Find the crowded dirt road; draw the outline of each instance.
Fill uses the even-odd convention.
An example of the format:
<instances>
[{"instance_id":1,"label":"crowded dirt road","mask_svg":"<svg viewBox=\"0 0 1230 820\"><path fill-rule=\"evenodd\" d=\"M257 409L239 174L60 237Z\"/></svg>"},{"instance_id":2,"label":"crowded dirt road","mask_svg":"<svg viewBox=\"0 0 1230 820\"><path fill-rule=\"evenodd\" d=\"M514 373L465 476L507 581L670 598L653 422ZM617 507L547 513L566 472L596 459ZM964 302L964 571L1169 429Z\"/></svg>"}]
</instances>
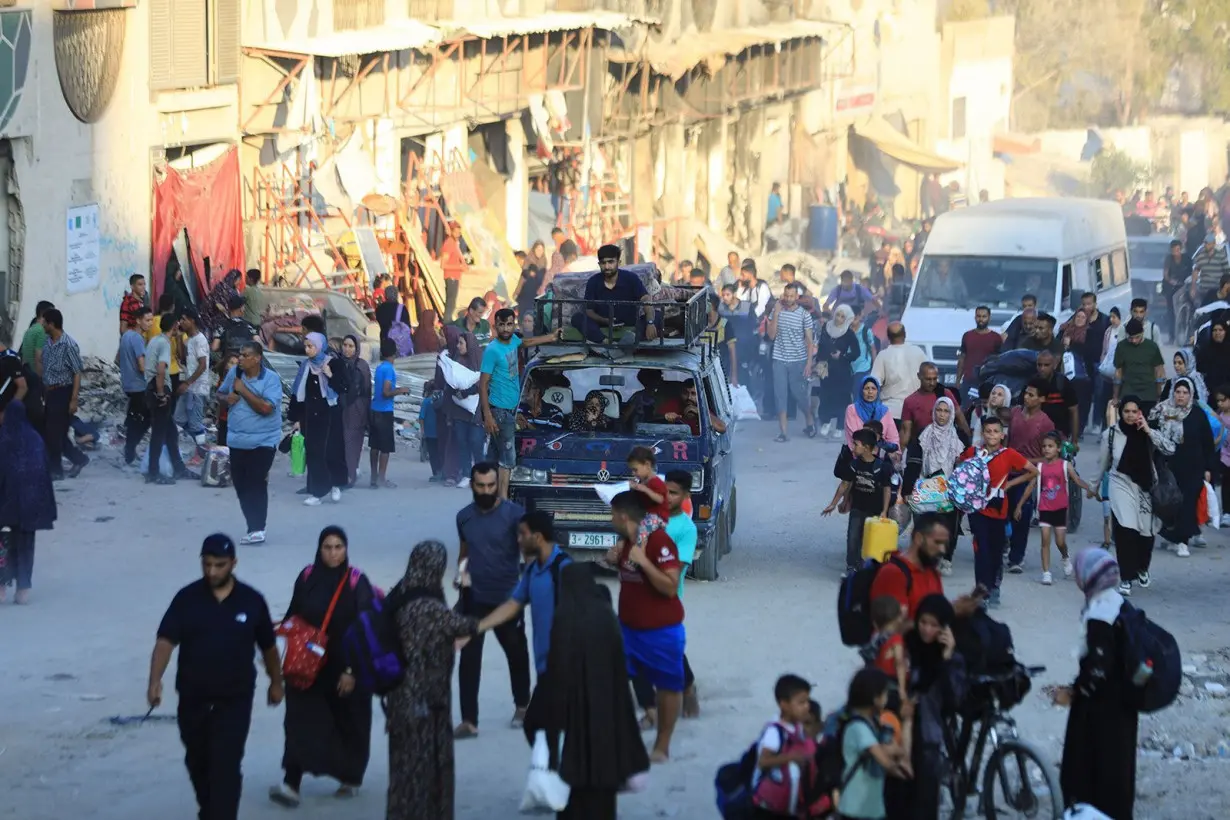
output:
<instances>
[{"instance_id":1,"label":"crowded dirt road","mask_svg":"<svg viewBox=\"0 0 1230 820\"><path fill-rule=\"evenodd\" d=\"M217 529L239 536L242 524L232 490L208 490L183 481L176 487L150 487L113 466L119 455L109 450L81 478L58 485L61 519L39 546L36 596L31 606L0 608L0 703L0 818L39 820L193 816L194 805L173 720L115 727L110 716L142 715L150 652L157 623L175 590L198 577L201 537ZM843 564L845 520L818 516L834 487L831 469L838 445L795 438L789 446L773 443L774 424L742 421L737 437L740 507L734 552L722 562L720 582L687 585L688 654L699 681L702 716L679 725L670 764L653 769L649 791L620 801L621 818L714 817L712 780L717 766L740 755L774 713L772 683L785 671L811 679L825 712L839 706L858 657L839 643L835 622L835 596ZM265 593L276 619L285 609L296 573L311 561L317 532L327 524L338 523L349 531L352 560L386 588L402 575L410 547L423 538L441 538L456 555L455 511L470 499L468 491L427 484L428 469L403 451L389 468L400 489L348 491L341 504L304 510L281 455L273 468L269 544L242 548L237 576ZM1226 734L1225 700L1187 697L1168 711L1141 721L1141 746L1168 749L1141 753L1137 817L1195 820L1221 816L1224 760L1177 761L1171 749L1191 743L1196 754L1208 754ZM1081 596L1069 580L1045 588L1038 583L1035 533L1024 574L1006 577L1000 618L1012 626L1020 660L1049 667L1016 713L1024 735L1057 762L1066 717L1039 694L1043 684L1068 682L1074 670ZM506 664L494 641L488 641L483 671L481 735L457 744L457 815L461 818L508 818L517 812L529 758L523 735L507 727L512 711ZM1212 530L1208 547L1183 560L1161 552L1154 561L1152 589L1137 592L1132 601L1177 635L1188 663L1204 652L1206 668L1228 663L1215 653L1230 642L1223 598L1230 570L1224 535ZM240 816L254 820L284 816L265 794L281 777L282 710L264 707L261 682L244 764L245 786ZM387 759L382 722L377 714L368 779L355 800L339 806L331 783L306 779L298 815L305 818L380 817L384 811ZM962 539L947 590L953 596L973 586L969 538ZM1101 539L1099 512L1088 502L1081 529L1070 538L1075 549ZM169 676L167 701L153 717L175 715ZM1078 461L1086 474L1092 473L1092 441Z\"/></svg>"}]
</instances>

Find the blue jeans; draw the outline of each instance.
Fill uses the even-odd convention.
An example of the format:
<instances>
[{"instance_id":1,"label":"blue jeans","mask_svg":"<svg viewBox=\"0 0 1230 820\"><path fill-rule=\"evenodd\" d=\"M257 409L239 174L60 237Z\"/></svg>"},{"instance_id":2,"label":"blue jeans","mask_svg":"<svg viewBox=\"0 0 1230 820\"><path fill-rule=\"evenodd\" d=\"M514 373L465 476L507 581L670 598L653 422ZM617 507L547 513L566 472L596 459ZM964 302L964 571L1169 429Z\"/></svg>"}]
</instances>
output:
<instances>
[{"instance_id":1,"label":"blue jeans","mask_svg":"<svg viewBox=\"0 0 1230 820\"><path fill-rule=\"evenodd\" d=\"M472 466L484 460L486 447L487 433L481 424L452 420L449 425L450 437L447 446L450 451L447 455L452 457L445 459L455 467L455 473L445 476L454 480L468 477Z\"/></svg>"},{"instance_id":2,"label":"blue jeans","mask_svg":"<svg viewBox=\"0 0 1230 820\"><path fill-rule=\"evenodd\" d=\"M1010 565L1022 564L1028 544L1032 520L1036 505L1035 495L1031 492L1023 505L1020 519L1011 518L1010 551L1008 561ZM1019 485L1008 491L1008 508L1010 517L1017 504L1021 502L1022 497L1028 485Z\"/></svg>"},{"instance_id":3,"label":"blue jeans","mask_svg":"<svg viewBox=\"0 0 1230 820\"><path fill-rule=\"evenodd\" d=\"M1003 554L1006 544L1006 521L991 518L980 513L976 513L966 516L974 542L975 564L975 582L983 586L992 591L999 589L1003 567Z\"/></svg>"}]
</instances>

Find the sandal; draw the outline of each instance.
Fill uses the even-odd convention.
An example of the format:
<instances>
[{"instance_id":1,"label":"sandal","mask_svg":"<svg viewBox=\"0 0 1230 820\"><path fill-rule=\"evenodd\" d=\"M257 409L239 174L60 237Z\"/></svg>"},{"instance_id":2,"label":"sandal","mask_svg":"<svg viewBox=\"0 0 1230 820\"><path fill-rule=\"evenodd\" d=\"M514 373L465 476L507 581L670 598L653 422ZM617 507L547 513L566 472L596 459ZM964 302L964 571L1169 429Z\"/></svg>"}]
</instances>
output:
<instances>
[{"instance_id":1,"label":"sandal","mask_svg":"<svg viewBox=\"0 0 1230 820\"><path fill-rule=\"evenodd\" d=\"M382 485L386 489L396 489L397 485L393 482L388 480L385 480Z\"/></svg>"},{"instance_id":2,"label":"sandal","mask_svg":"<svg viewBox=\"0 0 1230 820\"><path fill-rule=\"evenodd\" d=\"M478 736L478 731L477 727L464 721L455 728L453 735L456 740L472 739Z\"/></svg>"},{"instance_id":3,"label":"sandal","mask_svg":"<svg viewBox=\"0 0 1230 820\"><path fill-rule=\"evenodd\" d=\"M814 426L808 426L804 428L804 434L809 438L816 438L817 432Z\"/></svg>"},{"instance_id":4,"label":"sandal","mask_svg":"<svg viewBox=\"0 0 1230 820\"><path fill-rule=\"evenodd\" d=\"M789 441L788 437L784 433L780 433L775 437L774 441L779 443L783 443Z\"/></svg>"}]
</instances>

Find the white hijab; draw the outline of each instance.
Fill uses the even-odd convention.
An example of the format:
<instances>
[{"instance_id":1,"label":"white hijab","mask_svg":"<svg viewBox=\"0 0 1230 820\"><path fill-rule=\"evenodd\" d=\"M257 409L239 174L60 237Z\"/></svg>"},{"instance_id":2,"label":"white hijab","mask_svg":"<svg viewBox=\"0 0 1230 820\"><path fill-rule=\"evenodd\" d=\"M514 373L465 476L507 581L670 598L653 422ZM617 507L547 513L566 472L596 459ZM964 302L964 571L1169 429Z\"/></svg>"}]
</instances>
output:
<instances>
[{"instance_id":1,"label":"white hijab","mask_svg":"<svg viewBox=\"0 0 1230 820\"><path fill-rule=\"evenodd\" d=\"M848 331L854 318L853 310L847 305L841 305L836 308L831 319L825 326L825 330L831 338L836 339L840 337Z\"/></svg>"}]
</instances>

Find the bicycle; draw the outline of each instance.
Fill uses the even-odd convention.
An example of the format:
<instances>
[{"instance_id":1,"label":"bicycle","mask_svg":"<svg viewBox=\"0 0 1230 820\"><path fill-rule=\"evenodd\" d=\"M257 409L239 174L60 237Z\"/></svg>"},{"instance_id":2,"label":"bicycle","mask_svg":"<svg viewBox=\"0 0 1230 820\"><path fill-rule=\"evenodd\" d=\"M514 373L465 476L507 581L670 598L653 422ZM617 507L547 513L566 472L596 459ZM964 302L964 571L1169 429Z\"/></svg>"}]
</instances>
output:
<instances>
[{"instance_id":1,"label":"bicycle","mask_svg":"<svg viewBox=\"0 0 1230 820\"><path fill-rule=\"evenodd\" d=\"M1062 793L1054 770L1037 749L1019 737L1015 722L1007 712L1028 693L1029 679L1045 672L1045 666L1016 666L1011 671L973 677L970 682L970 700L976 705L973 714L951 717L945 722L944 733L946 769L943 779L952 803L951 820L963 820L966 816L969 798L976 795L979 799L975 814L993 820L1013 816L1045 820L1061 820L1064 813ZM997 806L996 789L1003 792L1004 810ZM1015 774L1017 791L1010 792ZM982 759L990 748L984 769Z\"/></svg>"}]
</instances>

